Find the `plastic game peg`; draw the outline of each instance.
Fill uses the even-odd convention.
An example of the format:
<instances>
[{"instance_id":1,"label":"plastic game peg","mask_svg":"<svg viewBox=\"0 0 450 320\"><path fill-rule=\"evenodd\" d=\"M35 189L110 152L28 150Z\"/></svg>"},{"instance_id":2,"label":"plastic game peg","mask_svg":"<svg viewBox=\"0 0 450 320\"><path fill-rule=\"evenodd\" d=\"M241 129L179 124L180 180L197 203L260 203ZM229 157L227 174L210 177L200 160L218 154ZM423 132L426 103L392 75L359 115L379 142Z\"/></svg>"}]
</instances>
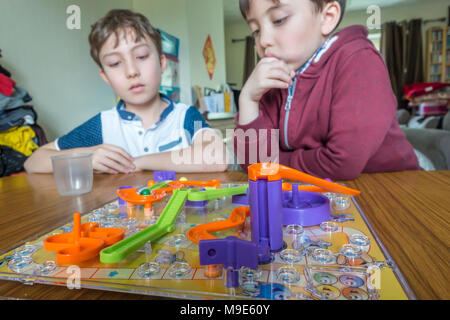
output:
<instances>
[{"instance_id":1,"label":"plastic game peg","mask_svg":"<svg viewBox=\"0 0 450 320\"><path fill-rule=\"evenodd\" d=\"M105 249L100 252L100 259L102 263L115 263L124 259L129 255L135 252L144 246L149 241L154 242L169 232L173 232L175 221L181 210L187 198L188 191L179 189L175 189L172 196L155 224Z\"/></svg>"},{"instance_id":2,"label":"plastic game peg","mask_svg":"<svg viewBox=\"0 0 450 320\"><path fill-rule=\"evenodd\" d=\"M299 181L317 186L327 190L329 192L331 192L353 196L360 194L360 191L349 188L335 183L318 178L280 164L272 163L256 163L248 166L248 174L249 180L256 181L262 179L269 181L277 181L283 179L287 179L295 181Z\"/></svg>"},{"instance_id":3,"label":"plastic game peg","mask_svg":"<svg viewBox=\"0 0 450 320\"><path fill-rule=\"evenodd\" d=\"M59 234L48 237L43 241L44 249L51 251L56 251L56 259L58 264L70 264L77 263L92 259L98 255L101 249L122 239L124 234L123 230L118 228L98 228L98 223L86 223L81 226L81 214L75 212L72 232Z\"/></svg>"},{"instance_id":4,"label":"plastic game peg","mask_svg":"<svg viewBox=\"0 0 450 320\"><path fill-rule=\"evenodd\" d=\"M257 248L255 243L243 240L233 236L231 236L224 239L200 240L199 243L199 247L200 265L216 265L221 264L227 269L226 286L235 288L239 286L239 269L243 266L253 269L257 269L258 265Z\"/></svg>"}]
</instances>

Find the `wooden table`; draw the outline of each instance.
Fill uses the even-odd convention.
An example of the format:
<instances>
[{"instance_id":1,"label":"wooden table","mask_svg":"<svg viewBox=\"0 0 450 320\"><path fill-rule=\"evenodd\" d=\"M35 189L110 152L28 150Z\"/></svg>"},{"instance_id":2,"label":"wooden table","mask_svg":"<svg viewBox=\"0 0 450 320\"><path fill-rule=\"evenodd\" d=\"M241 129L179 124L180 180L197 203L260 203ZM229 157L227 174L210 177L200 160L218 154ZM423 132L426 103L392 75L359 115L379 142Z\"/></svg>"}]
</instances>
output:
<instances>
[{"instance_id":1,"label":"wooden table","mask_svg":"<svg viewBox=\"0 0 450 320\"><path fill-rule=\"evenodd\" d=\"M422 171L373 174L364 174L354 181L343 181L349 186L363 191L356 199L418 298L423 299L450 299L449 262L450 232L449 228L450 196L450 171ZM4 252L70 221L74 212L87 212L113 199L117 187L124 185L144 185L152 176L151 171L126 175L95 175L93 191L85 195L70 197L62 197L57 192L52 175L44 174L22 175L0 179L0 252ZM12 281L0 281L0 297L10 299L159 299L155 297L87 289L73 290L62 287L35 284L31 286ZM199 180L219 179L223 181L247 181L247 175L237 170L223 173L203 174L182 174L190 179Z\"/></svg>"}]
</instances>

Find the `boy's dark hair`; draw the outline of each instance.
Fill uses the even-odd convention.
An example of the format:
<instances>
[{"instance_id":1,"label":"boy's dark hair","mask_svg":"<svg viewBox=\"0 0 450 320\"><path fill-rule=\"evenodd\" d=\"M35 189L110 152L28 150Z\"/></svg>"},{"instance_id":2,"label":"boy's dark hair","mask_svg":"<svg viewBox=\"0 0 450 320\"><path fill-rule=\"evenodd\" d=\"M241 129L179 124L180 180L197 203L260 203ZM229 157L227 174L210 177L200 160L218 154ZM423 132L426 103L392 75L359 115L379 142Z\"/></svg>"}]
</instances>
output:
<instances>
[{"instance_id":1,"label":"boy's dark hair","mask_svg":"<svg viewBox=\"0 0 450 320\"><path fill-rule=\"evenodd\" d=\"M337 25L336 25L335 29L338 27L342 20L344 15L346 4L346 0L311 0L315 5L319 12L322 11L323 8L326 3L334 2L334 1L338 2L341 8L341 15ZM253 0L239 0L239 4L241 13L245 19L247 15L249 10L250 5L250 1L255 1ZM279 0L271 0L274 2L279 4Z\"/></svg>"},{"instance_id":2,"label":"boy's dark hair","mask_svg":"<svg viewBox=\"0 0 450 320\"><path fill-rule=\"evenodd\" d=\"M99 54L102 47L111 34L115 33L116 39L115 47L119 42L119 32L127 29L131 29L135 32L136 42L148 35L158 50L159 55L162 55L162 46L160 32L152 26L147 18L141 14L124 9L113 9L107 13L104 17L99 20L91 27L91 31L89 35L90 51L91 56L96 63L102 68L103 68L101 64Z\"/></svg>"}]
</instances>

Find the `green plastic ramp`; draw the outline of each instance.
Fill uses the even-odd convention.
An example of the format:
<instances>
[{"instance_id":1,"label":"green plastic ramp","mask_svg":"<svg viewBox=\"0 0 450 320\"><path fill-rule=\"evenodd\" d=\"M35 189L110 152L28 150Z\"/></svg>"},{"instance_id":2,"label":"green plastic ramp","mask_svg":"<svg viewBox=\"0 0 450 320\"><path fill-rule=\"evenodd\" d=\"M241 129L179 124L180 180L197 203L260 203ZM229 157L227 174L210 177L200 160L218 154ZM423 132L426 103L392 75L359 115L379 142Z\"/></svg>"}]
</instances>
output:
<instances>
[{"instance_id":1,"label":"green plastic ramp","mask_svg":"<svg viewBox=\"0 0 450 320\"><path fill-rule=\"evenodd\" d=\"M205 191L195 190L190 190L188 197L188 201L200 201L216 199L222 197L236 195L246 194L248 186L245 185L241 186L219 189L206 189Z\"/></svg>"},{"instance_id":2,"label":"green plastic ramp","mask_svg":"<svg viewBox=\"0 0 450 320\"><path fill-rule=\"evenodd\" d=\"M188 195L188 190L178 189L173 191L173 194L160 216L157 223L111 246L104 249L100 252L100 261L103 263L115 263L125 259L129 255L135 252L143 247L147 241L156 241L167 233L174 231L174 224L176 219L184 205Z\"/></svg>"}]
</instances>

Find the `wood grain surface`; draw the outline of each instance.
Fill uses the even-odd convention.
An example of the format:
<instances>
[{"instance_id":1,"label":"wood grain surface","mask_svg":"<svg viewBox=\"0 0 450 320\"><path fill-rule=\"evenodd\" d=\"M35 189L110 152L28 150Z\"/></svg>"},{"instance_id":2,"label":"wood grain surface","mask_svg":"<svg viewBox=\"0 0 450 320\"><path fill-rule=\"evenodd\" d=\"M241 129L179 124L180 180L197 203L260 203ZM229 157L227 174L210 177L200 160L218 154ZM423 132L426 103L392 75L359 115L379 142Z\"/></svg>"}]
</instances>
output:
<instances>
[{"instance_id":1,"label":"wood grain surface","mask_svg":"<svg viewBox=\"0 0 450 320\"><path fill-rule=\"evenodd\" d=\"M343 181L347 185L363 192L355 198L402 272L418 299L450 299L449 262L450 232L449 228L450 188L450 171L412 171L405 172L374 174L364 174L352 181ZM58 195L52 174L34 174L0 178L0 252L4 252L70 221L74 212L85 213L113 199L117 187L125 185L141 186L154 176L150 171L125 175L95 175L93 189L89 194L78 196L66 197ZM0 281L0 297L10 299L161 299L155 297L87 289L73 290L62 287L35 284L31 286L12 281ZM243 172L231 171L226 173L192 174L177 175L177 179L183 176L193 180L219 179L223 182L246 181L248 176Z\"/></svg>"}]
</instances>

